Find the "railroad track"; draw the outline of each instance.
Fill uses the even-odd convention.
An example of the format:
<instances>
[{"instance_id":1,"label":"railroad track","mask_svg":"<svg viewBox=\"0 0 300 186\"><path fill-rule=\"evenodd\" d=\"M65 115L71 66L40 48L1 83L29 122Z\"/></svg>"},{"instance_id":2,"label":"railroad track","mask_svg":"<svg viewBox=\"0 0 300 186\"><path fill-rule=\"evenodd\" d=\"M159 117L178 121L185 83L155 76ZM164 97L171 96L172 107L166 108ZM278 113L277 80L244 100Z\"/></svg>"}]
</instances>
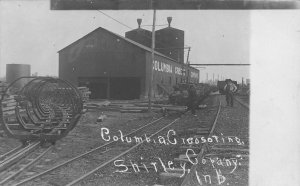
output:
<instances>
[{"instance_id":1,"label":"railroad track","mask_svg":"<svg viewBox=\"0 0 300 186\"><path fill-rule=\"evenodd\" d=\"M41 146L41 142L31 142L33 143L29 143L26 145L21 145L11 150L4 154L0 155L0 185L14 185L13 180L23 174L23 178L24 177L24 173L37 163L43 156L53 148L53 145L47 148L40 148L38 152L37 149ZM160 118L153 121L149 122L149 120L143 121L142 124L146 124L146 125L128 134L129 135L134 133L143 128L148 126L155 122L163 118ZM110 143L111 145L114 143Z\"/></svg>"},{"instance_id":2,"label":"railroad track","mask_svg":"<svg viewBox=\"0 0 300 186\"><path fill-rule=\"evenodd\" d=\"M200 161L204 159L207 161L215 161L215 162L224 160L224 157L228 161L233 159L237 159L238 165L244 167L248 166L249 156L249 150L246 144L248 139L243 137L239 140L243 141L242 144L236 142L232 143L214 143L210 144L206 143L202 147L200 152L198 153L196 158ZM201 167L206 167L202 165L193 165L190 171L194 175L188 174L182 182L181 186L187 186L196 184L213 185L215 184L206 182L206 180L201 183L199 175L195 178L195 171ZM218 135L214 132L220 111L220 107L212 128L207 138L211 138L212 135ZM240 105L249 112L249 105L237 98L235 98ZM226 128L224 132L232 134L238 132L228 126L225 126ZM241 131L238 131L239 134L243 135L246 133L242 128ZM214 183L217 185L223 185L220 183ZM198 182L192 181L191 180L198 180ZM228 136L233 138L236 136ZM221 107L221 101L220 104ZM194 177L194 179L191 178ZM232 183L229 184L232 185Z\"/></svg>"},{"instance_id":3,"label":"railroad track","mask_svg":"<svg viewBox=\"0 0 300 186\"><path fill-rule=\"evenodd\" d=\"M49 147L45 149L46 148L41 148L41 142L32 142L27 145L23 145L19 146L4 154L0 156L0 185L10 185L10 183L14 178L23 173L36 163L50 150L51 150L52 146Z\"/></svg>"},{"instance_id":4,"label":"railroad track","mask_svg":"<svg viewBox=\"0 0 300 186\"><path fill-rule=\"evenodd\" d=\"M89 155L93 155L93 153L97 152L97 157L100 158L101 164L100 162L98 166L87 173L76 179L66 185L73 185L80 182L88 177L97 171L98 171L114 161L120 157L125 155L138 147L146 141L138 143L134 143L129 145L122 143L121 150L119 145L121 141L114 141L112 140L107 143L103 145L97 147L87 152L81 154L68 160L49 169L27 178L20 180L15 180L12 185L16 186L25 184L41 177L47 175L51 172L53 172L65 166L76 162L76 164L82 159ZM127 134L122 135L124 138L133 136L138 133L146 134L150 138L151 138L172 125L181 118L179 117L169 116L171 117L162 117L150 122L139 128ZM154 130L155 132L150 133Z\"/></svg>"},{"instance_id":5,"label":"railroad track","mask_svg":"<svg viewBox=\"0 0 300 186\"><path fill-rule=\"evenodd\" d=\"M11 155L17 152L25 146L23 145L21 145L11 150L4 154L0 155L0 161L2 161Z\"/></svg>"},{"instance_id":6,"label":"railroad track","mask_svg":"<svg viewBox=\"0 0 300 186\"><path fill-rule=\"evenodd\" d=\"M218 102L218 105L212 106L208 108L207 108L210 112L210 119L202 124L197 126L198 128L194 129L193 133L189 133L184 136L184 138L189 138L191 137L201 139L199 138L204 137L206 139L210 138L216 126L222 106L222 105L219 99L218 98L217 104ZM193 161L200 156L206 152L208 148L207 143L202 143L204 144L199 143L201 144L195 144L184 147L191 150L195 153L194 154L186 153L187 151L181 154L178 158L174 158L174 161L180 162L180 164L182 163L186 163L186 171L189 172L193 169L193 166L190 161L192 160ZM160 174L160 179L162 183L158 183L158 185L174 185L172 184L178 185L178 183L185 182L185 177L189 174L185 175L182 169L176 169L176 168L172 170L168 170L168 172L164 172ZM167 180L171 178L171 183ZM166 181L164 177L166 177ZM184 175L186 176L182 177Z\"/></svg>"},{"instance_id":7,"label":"railroad track","mask_svg":"<svg viewBox=\"0 0 300 186\"><path fill-rule=\"evenodd\" d=\"M234 97L234 99L244 107L248 109L249 111L249 104L248 104L242 99L246 99L242 97ZM249 100L248 99L248 101L249 101Z\"/></svg>"},{"instance_id":8,"label":"railroad track","mask_svg":"<svg viewBox=\"0 0 300 186\"><path fill-rule=\"evenodd\" d=\"M120 150L120 146L117 145L120 144L120 141L113 141L113 140L105 144L97 147L87 152L81 154L51 168L43 172L41 172L35 175L22 180L13 184L15 186L22 185L36 179L48 174L56 170L72 163L77 162L87 156L93 153L97 152L97 156L101 159L103 163L100 163L97 167L81 177L66 185L73 185L81 181L89 176L112 162L116 159L128 153L139 146L144 142L130 144L126 145L122 144L122 148ZM147 134L150 138L155 135L164 130L176 122L179 118L170 117L172 118L162 117L150 122L143 126L127 134L124 134L123 137L132 137L138 133ZM151 127L155 132L149 134ZM106 159L110 156L111 158ZM124 145L125 147L127 149L124 149ZM159 128L159 130L156 129ZM109 155L106 154L109 153Z\"/></svg>"}]
</instances>

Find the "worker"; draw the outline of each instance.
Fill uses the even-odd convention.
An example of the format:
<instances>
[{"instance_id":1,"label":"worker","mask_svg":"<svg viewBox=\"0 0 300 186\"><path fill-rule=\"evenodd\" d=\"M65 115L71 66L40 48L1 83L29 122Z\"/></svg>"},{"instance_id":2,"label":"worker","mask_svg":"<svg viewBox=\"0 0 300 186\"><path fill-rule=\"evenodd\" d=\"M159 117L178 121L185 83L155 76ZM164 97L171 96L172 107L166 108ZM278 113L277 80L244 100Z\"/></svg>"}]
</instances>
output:
<instances>
[{"instance_id":1,"label":"worker","mask_svg":"<svg viewBox=\"0 0 300 186\"><path fill-rule=\"evenodd\" d=\"M195 87L192 85L189 86L188 95L188 110L191 110L192 115L197 116L195 112L196 107L197 95Z\"/></svg>"},{"instance_id":2,"label":"worker","mask_svg":"<svg viewBox=\"0 0 300 186\"><path fill-rule=\"evenodd\" d=\"M231 79L227 79L225 80L226 84L224 87L224 89L226 97L227 106L229 106L233 107L233 104L234 94L237 90L237 88L235 84L233 83Z\"/></svg>"}]
</instances>

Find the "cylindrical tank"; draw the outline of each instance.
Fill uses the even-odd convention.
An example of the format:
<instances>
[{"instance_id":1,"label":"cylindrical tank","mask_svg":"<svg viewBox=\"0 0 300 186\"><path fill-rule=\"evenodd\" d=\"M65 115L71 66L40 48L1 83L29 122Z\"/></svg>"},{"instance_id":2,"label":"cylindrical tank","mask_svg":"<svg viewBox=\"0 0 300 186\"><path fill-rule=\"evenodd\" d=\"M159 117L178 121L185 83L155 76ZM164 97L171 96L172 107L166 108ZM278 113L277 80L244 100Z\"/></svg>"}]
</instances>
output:
<instances>
[{"instance_id":1,"label":"cylindrical tank","mask_svg":"<svg viewBox=\"0 0 300 186\"><path fill-rule=\"evenodd\" d=\"M21 77L30 76L30 65L26 64L7 64L6 67L6 79L7 83L11 83L15 80ZM27 80L25 79L21 81L18 81L18 83L16 83L15 88L19 88L24 86L27 82Z\"/></svg>"},{"instance_id":2,"label":"cylindrical tank","mask_svg":"<svg viewBox=\"0 0 300 186\"><path fill-rule=\"evenodd\" d=\"M142 19L137 19L138 24L138 28L127 32L125 33L125 37L130 39L134 41L150 48L151 48L152 42L152 32L141 28L141 25Z\"/></svg>"},{"instance_id":3,"label":"cylindrical tank","mask_svg":"<svg viewBox=\"0 0 300 186\"><path fill-rule=\"evenodd\" d=\"M171 27L171 24L172 18L170 17L167 18L168 24L169 26L165 28L155 31L155 36L156 44L155 42L156 50L159 52L179 62L180 63L184 63L184 31Z\"/></svg>"}]
</instances>

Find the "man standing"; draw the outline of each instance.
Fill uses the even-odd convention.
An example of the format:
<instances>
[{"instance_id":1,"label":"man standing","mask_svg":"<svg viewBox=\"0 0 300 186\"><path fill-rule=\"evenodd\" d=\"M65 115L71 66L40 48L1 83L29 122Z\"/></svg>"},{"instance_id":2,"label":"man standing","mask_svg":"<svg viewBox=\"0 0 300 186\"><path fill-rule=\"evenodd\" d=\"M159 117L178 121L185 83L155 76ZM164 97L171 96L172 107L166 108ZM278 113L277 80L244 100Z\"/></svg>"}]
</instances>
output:
<instances>
[{"instance_id":1,"label":"man standing","mask_svg":"<svg viewBox=\"0 0 300 186\"><path fill-rule=\"evenodd\" d=\"M231 105L229 106L233 107L234 92L235 93L237 89L237 88L235 84L230 80L232 79L227 79L225 80L226 84L224 87L224 89L226 97L227 106Z\"/></svg>"},{"instance_id":2,"label":"man standing","mask_svg":"<svg viewBox=\"0 0 300 186\"><path fill-rule=\"evenodd\" d=\"M196 116L195 109L196 109L195 106L196 108L197 95L196 90L194 86L195 85L191 85L189 86L188 95L188 110L191 110L192 115Z\"/></svg>"}]
</instances>

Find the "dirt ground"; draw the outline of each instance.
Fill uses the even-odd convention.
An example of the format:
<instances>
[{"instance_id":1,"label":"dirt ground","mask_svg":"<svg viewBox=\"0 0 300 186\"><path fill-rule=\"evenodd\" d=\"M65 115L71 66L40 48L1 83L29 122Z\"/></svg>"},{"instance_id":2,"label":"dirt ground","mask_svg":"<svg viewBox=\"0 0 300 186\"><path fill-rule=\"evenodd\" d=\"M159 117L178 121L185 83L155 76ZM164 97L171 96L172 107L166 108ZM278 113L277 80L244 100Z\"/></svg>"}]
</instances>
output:
<instances>
[{"instance_id":1,"label":"dirt ground","mask_svg":"<svg viewBox=\"0 0 300 186\"><path fill-rule=\"evenodd\" d=\"M56 143L55 148L51 151L35 166L24 175L17 178L20 180L52 167L68 160L75 156L106 143L101 137L101 127L109 128L111 134L117 134L119 129L126 134L144 125L149 122L161 117L161 114L151 113L122 113L114 111L104 111L91 110L84 114L76 127L67 136ZM156 172L149 163L156 162L159 164L159 158L166 164L186 151L181 148L182 144L173 145L155 144L150 144L142 145L130 153L121 158L128 166L130 170L123 173L117 172L119 170L113 164L106 166L104 170L99 171L82 182L77 185L87 185L91 186L106 185L152 185L161 183L160 173L164 172L161 164ZM94 168L100 164L99 158L100 154L95 153L67 166L61 168L49 174L26 184L26 185L47 186L60 186L65 185L70 182L75 178L81 176ZM182 116L171 128L179 134L185 134L179 137L186 138L194 132L188 130L200 127L208 127L214 117L217 100L215 95L214 97L206 100L204 104L208 106L206 109L198 110L196 118L189 113ZM229 125L235 127L239 125L241 117L231 112L236 109L225 108L220 117L220 121L216 130L217 133L222 131L224 135L227 135L223 128ZM233 185L246 184L248 180L248 168L243 172L240 167L234 174L230 174L234 178L228 178L226 183ZM1 154L19 145L18 141L0 136L0 152ZM130 167L130 163L136 163L140 165L143 163L150 168L148 173L145 169L136 172ZM103 113L108 117L102 122L96 122L97 117ZM177 180L175 179L167 184L170 185L180 185L183 179ZM233 184L237 177L242 177L244 181L239 180L238 184ZM174 162L174 167L180 168L179 162ZM159 135L166 137L166 130ZM247 123L246 112L245 116L242 120ZM226 118L233 118L227 122L221 122L226 120Z\"/></svg>"},{"instance_id":2,"label":"dirt ground","mask_svg":"<svg viewBox=\"0 0 300 186\"><path fill-rule=\"evenodd\" d=\"M181 154L184 154L186 150L179 147L184 146L180 141L175 145L170 145L147 143L142 145L134 151L121 158L129 170L122 173L116 171L122 170L112 164L108 166L105 171L100 171L94 176L86 180L82 185L94 186L101 185L110 185L143 186L148 185L161 184L160 175L165 170L159 160L161 160L165 166L170 161L174 162L173 163L172 167L176 168L180 168L179 162L172 161L176 158ZM182 138L188 138L194 131L188 130L194 128L207 126L213 117L215 113L210 109L203 109L196 112L197 116L192 116L190 112L184 115L175 123L170 128L177 132L179 134L185 134L180 136ZM131 163L137 164L141 166L145 165L149 168L149 172L142 168L136 171L132 169ZM173 180L168 180L168 185L180 185L182 180L181 179L177 180L175 179ZM210 106L213 104L211 98L204 103ZM159 134L165 138L167 134L168 129ZM155 168L150 164L156 162L157 164L157 172ZM179 139L179 136L176 137Z\"/></svg>"},{"instance_id":3,"label":"dirt ground","mask_svg":"<svg viewBox=\"0 0 300 186\"><path fill-rule=\"evenodd\" d=\"M247 149L249 150L249 111L236 102L234 107L224 106L222 107L219 118L214 131L213 135L218 137L218 143L216 140L209 144L210 150L206 152L204 158L198 159L199 163L194 166L191 173L185 181L183 185L185 186L200 185L225 185L244 186L248 185L249 167L249 153ZM221 99L222 105L226 105L224 97L220 97ZM246 151L236 151L231 149L246 149ZM219 147L219 150L215 149Z\"/></svg>"},{"instance_id":4,"label":"dirt ground","mask_svg":"<svg viewBox=\"0 0 300 186\"><path fill-rule=\"evenodd\" d=\"M56 142L54 149L47 154L39 163L23 176L22 175L19 179L25 178L36 173L50 168L60 163L64 162L73 157L105 143L105 141L101 139L101 128L105 127L109 128L112 134L116 133L119 129L126 133L130 132L140 127L146 123L160 117L161 114L151 113L124 113L108 111L106 112L94 110L90 110L82 116L80 121L74 129L64 138ZM40 180L38 179L31 183L26 184L28 185L63 185L67 183L62 182L59 178L59 172L53 172L55 173L44 177ZM3 154L16 147L22 144L17 140L1 136L0 139L0 154ZM102 122L96 122L97 118L102 114L106 115L108 117ZM75 164L74 169L66 168L74 175L78 174L78 169ZM93 164L92 160L87 159L87 165ZM62 171L66 171L63 168ZM88 166L86 170L88 170Z\"/></svg>"}]
</instances>

